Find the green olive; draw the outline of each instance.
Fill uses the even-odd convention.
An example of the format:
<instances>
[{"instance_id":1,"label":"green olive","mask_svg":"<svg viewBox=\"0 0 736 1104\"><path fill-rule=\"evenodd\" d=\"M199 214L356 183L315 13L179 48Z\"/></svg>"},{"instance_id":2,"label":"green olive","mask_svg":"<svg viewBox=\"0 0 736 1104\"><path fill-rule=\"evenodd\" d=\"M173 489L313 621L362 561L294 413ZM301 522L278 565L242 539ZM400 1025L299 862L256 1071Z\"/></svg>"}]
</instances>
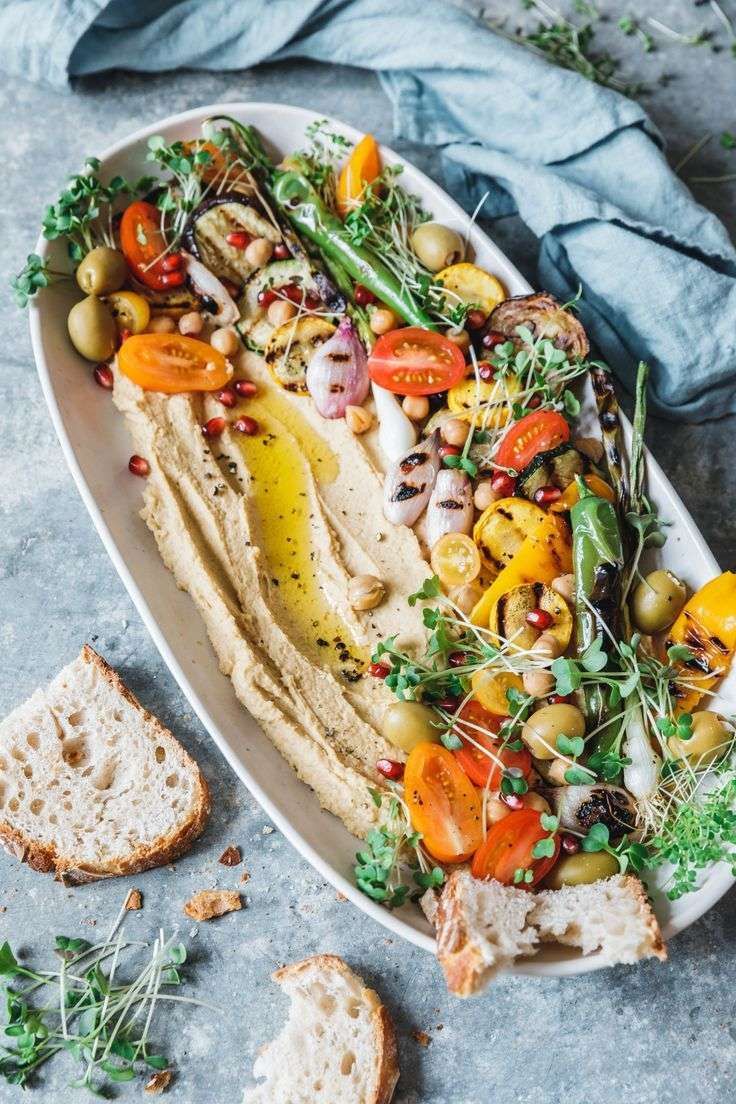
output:
<instances>
[{"instance_id":1,"label":"green olive","mask_svg":"<svg viewBox=\"0 0 736 1104\"><path fill-rule=\"evenodd\" d=\"M619 872L619 864L615 857L606 851L592 852L581 851L574 854L562 855L544 881L544 887L552 889L559 889L567 885L579 885L592 883L601 879L609 877Z\"/></svg>"},{"instance_id":2,"label":"green olive","mask_svg":"<svg viewBox=\"0 0 736 1104\"><path fill-rule=\"evenodd\" d=\"M76 272L76 278L81 290L87 294L104 295L118 291L123 285L128 277L128 270L126 262L121 252L106 246L98 246L90 251L80 263Z\"/></svg>"},{"instance_id":3,"label":"green olive","mask_svg":"<svg viewBox=\"0 0 736 1104\"><path fill-rule=\"evenodd\" d=\"M692 713L692 735L687 741L675 736L669 739L668 744L670 751L678 758L688 760L691 765L702 768L709 767L724 755L728 749L734 733L734 727L717 713L708 709Z\"/></svg>"},{"instance_id":4,"label":"green olive","mask_svg":"<svg viewBox=\"0 0 736 1104\"><path fill-rule=\"evenodd\" d=\"M68 317L68 327L69 335L74 346L81 355L90 361L99 362L109 359L115 352L117 341L117 330L111 310L97 297L91 295L73 306Z\"/></svg>"},{"instance_id":5,"label":"green olive","mask_svg":"<svg viewBox=\"0 0 736 1104\"><path fill-rule=\"evenodd\" d=\"M383 715L381 729L384 736L390 743L408 753L418 744L426 741L440 742L440 730L436 725L439 717L431 708L418 702L408 701L396 701L387 707Z\"/></svg>"},{"instance_id":6,"label":"green olive","mask_svg":"<svg viewBox=\"0 0 736 1104\"><path fill-rule=\"evenodd\" d=\"M669 571L661 569L652 572L636 587L631 600L633 620L640 631L647 633L658 633L669 627L673 623L686 601L687 593L685 585Z\"/></svg>"},{"instance_id":7,"label":"green olive","mask_svg":"<svg viewBox=\"0 0 736 1104\"><path fill-rule=\"evenodd\" d=\"M425 267L432 272L437 272L462 260L464 253L464 244L460 236L455 231L435 222L427 222L419 225L412 235L411 240L411 245L416 255Z\"/></svg>"},{"instance_id":8,"label":"green olive","mask_svg":"<svg viewBox=\"0 0 736 1104\"><path fill-rule=\"evenodd\" d=\"M563 734L571 738L585 736L585 721L582 713L577 707L567 704L555 704L545 706L532 714L525 723L520 736L534 757L543 760L556 758L556 742L558 737Z\"/></svg>"}]
</instances>

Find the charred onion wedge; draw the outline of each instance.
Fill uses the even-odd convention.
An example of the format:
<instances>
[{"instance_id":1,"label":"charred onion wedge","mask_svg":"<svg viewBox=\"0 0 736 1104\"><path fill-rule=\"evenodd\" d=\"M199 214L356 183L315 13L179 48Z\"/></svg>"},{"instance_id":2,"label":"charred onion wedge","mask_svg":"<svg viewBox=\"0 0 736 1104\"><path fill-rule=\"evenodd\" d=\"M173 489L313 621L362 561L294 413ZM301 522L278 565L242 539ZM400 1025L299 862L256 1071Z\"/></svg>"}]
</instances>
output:
<instances>
[{"instance_id":1,"label":"charred onion wedge","mask_svg":"<svg viewBox=\"0 0 736 1104\"><path fill-rule=\"evenodd\" d=\"M524 345L517 334L517 326L527 326L535 338L542 337L551 340L556 347L565 351L570 358L583 358L587 356L590 348L586 333L581 323L570 311L565 309L548 292L512 297L499 304L490 315L489 330L503 334L520 346Z\"/></svg>"}]
</instances>

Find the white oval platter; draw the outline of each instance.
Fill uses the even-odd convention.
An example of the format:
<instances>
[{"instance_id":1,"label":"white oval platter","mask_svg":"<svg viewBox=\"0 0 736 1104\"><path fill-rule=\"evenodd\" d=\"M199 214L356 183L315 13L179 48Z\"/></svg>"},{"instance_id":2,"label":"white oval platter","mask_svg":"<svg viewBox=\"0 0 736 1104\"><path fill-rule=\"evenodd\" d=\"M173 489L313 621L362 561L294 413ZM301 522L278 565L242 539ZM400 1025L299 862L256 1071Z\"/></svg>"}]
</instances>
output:
<instances>
[{"instance_id":1,"label":"white oval platter","mask_svg":"<svg viewBox=\"0 0 736 1104\"><path fill-rule=\"evenodd\" d=\"M128 475L130 441L123 421L104 391L90 385L90 371L71 348L66 331L66 315L76 296L72 286L62 283L45 290L29 308L33 349L43 392L70 471L103 543L169 669L227 761L286 838L333 886L388 930L430 952L436 951L431 929L417 906L408 905L392 913L359 893L351 878L356 842L337 819L321 810L313 793L302 784L237 700L228 679L221 674L200 618L187 595L180 591L159 557L153 538L139 517L141 484ZM143 155L147 138L159 133L169 140L199 136L202 122L211 115L228 114L255 125L275 152L285 153L303 145L305 127L316 118L316 112L285 105L255 102L208 105L154 122L100 154L103 174L135 177L145 172ZM718 572L717 563L681 501L655 460L648 456L648 485L661 516L671 522L666 549L667 565L695 588ZM405 164L404 182L410 191L420 196L434 217L468 235L476 261L500 278L511 296L532 290L511 262L440 187L387 147L382 147L383 162ZM684 929L711 907L733 884L728 868L722 864L712 869L697 892L671 903L650 881L665 939ZM514 973L563 977L601 967L598 955L584 956L561 947L548 946L538 957L515 965ZM62 246L40 239L35 250L43 257L62 258ZM331 119L333 128L355 142L361 135L353 128Z\"/></svg>"}]
</instances>

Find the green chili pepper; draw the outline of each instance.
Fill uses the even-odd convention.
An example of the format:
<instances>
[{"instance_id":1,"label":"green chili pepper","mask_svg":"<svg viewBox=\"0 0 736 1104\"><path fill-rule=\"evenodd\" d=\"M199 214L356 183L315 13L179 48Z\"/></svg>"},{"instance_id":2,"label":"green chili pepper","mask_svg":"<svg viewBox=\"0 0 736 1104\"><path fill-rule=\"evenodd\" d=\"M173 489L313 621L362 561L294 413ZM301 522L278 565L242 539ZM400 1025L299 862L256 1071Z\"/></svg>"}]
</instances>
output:
<instances>
[{"instance_id":1,"label":"green chili pepper","mask_svg":"<svg viewBox=\"0 0 736 1104\"><path fill-rule=\"evenodd\" d=\"M428 314L415 304L407 290L384 263L367 247L354 244L339 217L329 210L309 182L302 174L289 171L274 175L272 187L275 200L297 229L317 245L326 258L337 264L355 280L369 289L383 303L409 324L433 330L437 327Z\"/></svg>"},{"instance_id":2,"label":"green chili pepper","mask_svg":"<svg viewBox=\"0 0 736 1104\"><path fill-rule=\"evenodd\" d=\"M579 500L571 509L571 520L573 540L573 567L575 584L576 634L577 651L580 656L594 641L600 632L603 636L603 650L607 652L608 638L604 630L604 625L616 636L619 613L618 593L624 560L620 531L615 508L610 502L592 493L581 477L577 477ZM606 716L606 698L601 687L592 686L586 689L586 713L590 724L600 725Z\"/></svg>"}]
</instances>

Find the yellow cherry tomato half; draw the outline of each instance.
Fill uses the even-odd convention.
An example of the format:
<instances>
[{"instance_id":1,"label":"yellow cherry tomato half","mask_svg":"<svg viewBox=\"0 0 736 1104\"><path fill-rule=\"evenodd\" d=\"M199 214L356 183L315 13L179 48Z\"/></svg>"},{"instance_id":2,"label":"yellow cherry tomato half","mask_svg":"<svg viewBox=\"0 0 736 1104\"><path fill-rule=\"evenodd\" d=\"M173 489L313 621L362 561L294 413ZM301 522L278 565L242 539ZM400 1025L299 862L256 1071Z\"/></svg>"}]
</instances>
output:
<instances>
[{"instance_id":1,"label":"yellow cherry tomato half","mask_svg":"<svg viewBox=\"0 0 736 1104\"><path fill-rule=\"evenodd\" d=\"M148 301L141 295L133 291L123 290L106 296L105 300L111 311L119 333L127 330L132 335L141 334L146 328L150 320L150 307Z\"/></svg>"},{"instance_id":2,"label":"yellow cherry tomato half","mask_svg":"<svg viewBox=\"0 0 736 1104\"><path fill-rule=\"evenodd\" d=\"M433 572L437 575L444 588L452 588L472 582L478 575L481 569L481 560L478 548L470 537L462 533L445 533L435 544L431 551L430 561Z\"/></svg>"},{"instance_id":3,"label":"yellow cherry tomato half","mask_svg":"<svg viewBox=\"0 0 736 1104\"><path fill-rule=\"evenodd\" d=\"M193 391L211 391L223 387L232 376L232 369L223 354L208 343L177 334L153 333L134 336L123 342L118 355L118 362L121 372L145 390L174 394Z\"/></svg>"},{"instance_id":4,"label":"yellow cherry tomato half","mask_svg":"<svg viewBox=\"0 0 736 1104\"><path fill-rule=\"evenodd\" d=\"M492 713L505 717L511 713L511 709L507 696L507 691L513 689L523 694L524 690L521 676L509 671L494 671L484 668L475 672L471 679L471 686L475 697L485 709Z\"/></svg>"}]
</instances>

